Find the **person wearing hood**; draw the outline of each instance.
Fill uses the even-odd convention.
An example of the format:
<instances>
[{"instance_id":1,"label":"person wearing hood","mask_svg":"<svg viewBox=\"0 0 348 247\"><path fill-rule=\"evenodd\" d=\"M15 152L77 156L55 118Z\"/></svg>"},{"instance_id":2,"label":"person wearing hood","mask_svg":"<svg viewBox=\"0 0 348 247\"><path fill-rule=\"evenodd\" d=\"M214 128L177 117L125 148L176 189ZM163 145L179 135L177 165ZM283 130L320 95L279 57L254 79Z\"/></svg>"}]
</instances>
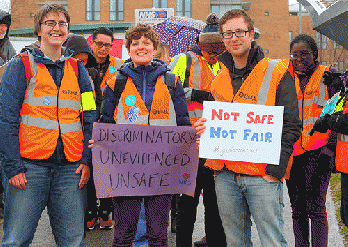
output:
<instances>
[{"instance_id":1,"label":"person wearing hood","mask_svg":"<svg viewBox=\"0 0 348 247\"><path fill-rule=\"evenodd\" d=\"M83 63L87 70L93 83L94 92L96 99L96 107L99 119L101 106L102 98L102 93L100 87L100 83L98 83L98 71L95 67L97 66L97 62L87 41L83 36L76 35L72 35L67 38L65 48L71 50L74 58L75 58ZM98 206L93 176L91 176L87 184L87 206L85 218L85 230L91 230L95 229L98 225L102 229L112 229L113 225L112 221L109 216L110 212L110 208L111 200L107 199L100 199L99 208ZM92 164L88 164L91 170L91 174L93 174L93 168Z\"/></svg>"},{"instance_id":2,"label":"person wearing hood","mask_svg":"<svg viewBox=\"0 0 348 247\"><path fill-rule=\"evenodd\" d=\"M158 119L166 120L166 125L173 126L191 126L184 92L179 78L166 71L167 69L166 63L161 60L153 58L159 43L159 36L150 25L139 23L126 31L125 39L125 43L130 59L124 62L119 71L120 74L115 78L109 81L105 89L100 122L105 123L151 125L160 125L164 123ZM148 240L149 246L168 246L167 231L169 223L169 213L172 195L165 194L163 195L145 196L141 197L129 196L113 197L114 213L114 219L118 226L114 228L114 235L113 246L132 246L135 237L142 201L144 200L146 223L146 233ZM167 80L172 77L174 86L170 91L162 79L162 75L166 75ZM163 104L158 102L168 101L169 97L168 109L163 111ZM130 96L135 98L134 103L131 108L128 100ZM122 107L126 111L116 111ZM158 106L161 106L161 111L158 110ZM158 120L154 121L153 116ZM95 142L91 139L90 143ZM133 87L136 91L132 90Z\"/></svg>"},{"instance_id":3,"label":"person wearing hood","mask_svg":"<svg viewBox=\"0 0 348 247\"><path fill-rule=\"evenodd\" d=\"M283 188L282 179L285 175L292 152L294 143L299 139L301 131L301 122L299 118L297 95L294 80L288 70L289 60L273 60L269 58L264 58L262 51L253 41L254 35L254 29L253 22L249 15L243 10L235 9L227 12L220 18L220 34L227 50L217 59L224 63L225 67L219 73L211 85L211 92L216 101L251 104L258 104L274 106L284 106L283 124L279 165L238 161L233 161L214 159L208 159L205 165L215 170L215 187L220 215L226 236L228 246L252 246L251 237L251 216L253 216L261 242L262 246L287 246L283 225ZM205 129L204 123L208 119L200 118L195 125L198 137Z\"/></svg>"},{"instance_id":4,"label":"person wearing hood","mask_svg":"<svg viewBox=\"0 0 348 247\"><path fill-rule=\"evenodd\" d=\"M180 79L183 83L192 125L202 116L203 105L203 101L208 100L214 100L210 92L210 85L220 70L224 65L215 58L226 50L219 33L219 19L214 13L210 13L206 20L206 25L203 29L198 38L197 45L191 45L188 52L174 57L169 66ZM192 236L196 219L196 214L200 196L202 189L204 192L203 199L203 203L205 207L205 230L206 236L199 241L195 242L195 246L207 246L226 247L226 238L218 210L214 179L214 170L204 166L206 159L200 158L199 163L196 181L196 187L194 197L182 194L178 200L177 207L176 234L176 246L181 247L192 246Z\"/></svg>"},{"instance_id":5,"label":"person wearing hood","mask_svg":"<svg viewBox=\"0 0 348 247\"><path fill-rule=\"evenodd\" d=\"M34 16L34 31L41 43L40 48L28 49L28 53L13 58L6 69L0 88L0 123L2 127L0 134L0 148L1 164L3 172L2 179L5 191L4 233L1 246L30 246L43 210L47 206L53 233L57 246L84 246L84 214L86 206L86 185L90 175L88 164L91 163L91 151L88 147L88 140L91 139L93 124L97 120L96 109L92 87L87 72L82 63L73 58L70 50L62 51L62 45L69 31L70 18L66 10L63 6L55 4L43 5Z\"/></svg>"},{"instance_id":6,"label":"person wearing hood","mask_svg":"<svg viewBox=\"0 0 348 247\"><path fill-rule=\"evenodd\" d=\"M5 11L1 10L0 11L0 66L1 66L11 59L13 57L17 54L14 48L9 39L8 35L11 23L11 15Z\"/></svg>"}]
</instances>

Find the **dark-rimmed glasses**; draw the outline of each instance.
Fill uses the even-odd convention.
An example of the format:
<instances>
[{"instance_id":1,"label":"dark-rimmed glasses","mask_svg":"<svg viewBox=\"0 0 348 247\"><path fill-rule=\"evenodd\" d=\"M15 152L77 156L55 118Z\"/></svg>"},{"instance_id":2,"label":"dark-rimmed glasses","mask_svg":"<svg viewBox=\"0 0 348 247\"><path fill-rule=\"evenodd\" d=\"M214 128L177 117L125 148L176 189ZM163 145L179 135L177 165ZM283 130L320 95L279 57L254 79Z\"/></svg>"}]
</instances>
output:
<instances>
[{"instance_id":1,"label":"dark-rimmed glasses","mask_svg":"<svg viewBox=\"0 0 348 247\"><path fill-rule=\"evenodd\" d=\"M93 41L97 46L98 48L102 48L104 45L106 49L110 49L112 46L112 44L110 43L104 43L101 41Z\"/></svg>"},{"instance_id":2,"label":"dark-rimmed glasses","mask_svg":"<svg viewBox=\"0 0 348 247\"><path fill-rule=\"evenodd\" d=\"M51 27L55 27L58 23L58 26L62 28L64 27L64 28L69 26L69 24L68 23L63 21L57 22L53 20L48 20L44 21L40 24L46 24L44 25Z\"/></svg>"},{"instance_id":3,"label":"dark-rimmed glasses","mask_svg":"<svg viewBox=\"0 0 348 247\"><path fill-rule=\"evenodd\" d=\"M245 37L246 35L250 30L238 30L240 31L231 32L233 31L222 32L221 34L224 39L229 39L233 38L233 34L234 35L238 38Z\"/></svg>"}]
</instances>

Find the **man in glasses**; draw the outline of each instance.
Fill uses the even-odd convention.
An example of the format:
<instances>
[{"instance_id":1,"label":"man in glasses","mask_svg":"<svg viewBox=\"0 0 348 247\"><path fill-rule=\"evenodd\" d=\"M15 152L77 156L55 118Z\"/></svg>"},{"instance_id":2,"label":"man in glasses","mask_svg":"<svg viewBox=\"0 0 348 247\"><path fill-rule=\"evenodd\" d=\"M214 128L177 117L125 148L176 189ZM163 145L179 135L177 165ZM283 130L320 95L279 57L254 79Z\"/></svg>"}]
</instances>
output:
<instances>
[{"instance_id":1,"label":"man in glasses","mask_svg":"<svg viewBox=\"0 0 348 247\"><path fill-rule=\"evenodd\" d=\"M207 24L202 31L199 36L197 45L190 48L189 52L177 56L173 60L169 67L173 69L173 73L180 77L180 79L184 86L184 90L188 103L188 108L192 125L198 118L202 117L203 100L214 100L210 93L210 87L211 83L216 76L223 65L215 58L224 51L225 47L221 39L219 32L218 17L213 13L207 17ZM218 211L214 183L214 171L208 168L204 167L205 159L200 159L196 182L195 196L182 195L178 200L177 207L176 246L181 247L192 246L192 237L194 226L196 219L196 213L200 195L202 190L204 191L203 200L205 208L205 227L206 237L199 241L195 242L195 246L205 246L226 247L226 239Z\"/></svg>"},{"instance_id":2,"label":"man in glasses","mask_svg":"<svg viewBox=\"0 0 348 247\"><path fill-rule=\"evenodd\" d=\"M211 85L211 93L217 101L276 106L284 106L283 125L283 130L281 138L281 149L279 165L275 165L240 161L214 160L208 159L205 165L215 170L215 186L219 211L226 236L228 246L252 246L251 237L251 214L257 227L262 246L287 246L283 228L283 188L282 179L285 175L288 162L292 153L294 144L300 136L301 124L298 114L297 97L293 79L288 70L288 61L282 60L272 60L264 57L262 49L253 42L254 34L253 22L249 15L242 10L235 9L225 13L221 18L219 23L221 36L227 50L217 58L227 67L222 68L218 75ZM206 119L199 119L195 125L199 136Z\"/></svg>"},{"instance_id":3,"label":"man in glasses","mask_svg":"<svg viewBox=\"0 0 348 247\"><path fill-rule=\"evenodd\" d=\"M95 90L97 110L100 116L100 110L103 97L103 92L108 80L117 75L117 70L121 65L123 61L110 55L110 51L114 40L113 34L111 30L104 27L100 27L93 32L92 41L92 51L97 63L95 68L97 72L93 79ZM101 229L113 229L113 224L109 214L113 211L111 198L102 198L100 199L99 209L97 206L97 202L96 193L93 180L92 176L88 184L88 195L87 199L88 201L86 215L86 229L93 230L98 225L98 221Z\"/></svg>"}]
</instances>

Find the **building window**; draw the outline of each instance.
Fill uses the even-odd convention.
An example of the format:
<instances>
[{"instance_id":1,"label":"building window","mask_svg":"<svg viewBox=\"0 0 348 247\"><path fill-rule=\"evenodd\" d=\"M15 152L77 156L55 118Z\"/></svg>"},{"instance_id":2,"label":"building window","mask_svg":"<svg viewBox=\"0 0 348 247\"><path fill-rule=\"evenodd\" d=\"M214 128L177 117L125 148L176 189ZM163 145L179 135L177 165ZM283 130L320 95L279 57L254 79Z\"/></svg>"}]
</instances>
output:
<instances>
[{"instance_id":1,"label":"building window","mask_svg":"<svg viewBox=\"0 0 348 247\"><path fill-rule=\"evenodd\" d=\"M110 21L123 21L124 19L124 0L112 0L108 3L110 3L110 8L109 17Z\"/></svg>"},{"instance_id":2,"label":"building window","mask_svg":"<svg viewBox=\"0 0 348 247\"><path fill-rule=\"evenodd\" d=\"M191 0L177 0L176 13L177 16L182 16L191 17Z\"/></svg>"},{"instance_id":3,"label":"building window","mask_svg":"<svg viewBox=\"0 0 348 247\"><path fill-rule=\"evenodd\" d=\"M269 16L269 12L267 10L265 13L265 16Z\"/></svg>"},{"instance_id":4,"label":"building window","mask_svg":"<svg viewBox=\"0 0 348 247\"><path fill-rule=\"evenodd\" d=\"M338 61L340 62L334 62L334 66L338 71L339 73L343 73L344 71L344 62L342 61Z\"/></svg>"},{"instance_id":5,"label":"building window","mask_svg":"<svg viewBox=\"0 0 348 247\"><path fill-rule=\"evenodd\" d=\"M334 42L334 49L343 49L343 47L336 42Z\"/></svg>"},{"instance_id":6,"label":"building window","mask_svg":"<svg viewBox=\"0 0 348 247\"><path fill-rule=\"evenodd\" d=\"M212 4L211 7L211 13L215 13L219 18L223 16L223 14L230 10L235 9L242 9L242 5L240 4Z\"/></svg>"},{"instance_id":7,"label":"building window","mask_svg":"<svg viewBox=\"0 0 348 247\"><path fill-rule=\"evenodd\" d=\"M167 0L153 0L153 7L156 8L167 8Z\"/></svg>"},{"instance_id":8,"label":"building window","mask_svg":"<svg viewBox=\"0 0 348 247\"><path fill-rule=\"evenodd\" d=\"M327 66L327 62L321 62L321 65L326 66Z\"/></svg>"},{"instance_id":9,"label":"building window","mask_svg":"<svg viewBox=\"0 0 348 247\"><path fill-rule=\"evenodd\" d=\"M289 31L289 42L290 44L293 38L293 37L292 33L293 35L292 31Z\"/></svg>"},{"instance_id":10,"label":"building window","mask_svg":"<svg viewBox=\"0 0 348 247\"><path fill-rule=\"evenodd\" d=\"M269 53L269 50L267 49L265 49L264 53L267 54Z\"/></svg>"},{"instance_id":11,"label":"building window","mask_svg":"<svg viewBox=\"0 0 348 247\"><path fill-rule=\"evenodd\" d=\"M327 37L317 32L316 33L316 42L318 46L319 49L327 49Z\"/></svg>"},{"instance_id":12,"label":"building window","mask_svg":"<svg viewBox=\"0 0 348 247\"><path fill-rule=\"evenodd\" d=\"M100 0L86 0L86 21L99 21L100 19Z\"/></svg>"}]
</instances>

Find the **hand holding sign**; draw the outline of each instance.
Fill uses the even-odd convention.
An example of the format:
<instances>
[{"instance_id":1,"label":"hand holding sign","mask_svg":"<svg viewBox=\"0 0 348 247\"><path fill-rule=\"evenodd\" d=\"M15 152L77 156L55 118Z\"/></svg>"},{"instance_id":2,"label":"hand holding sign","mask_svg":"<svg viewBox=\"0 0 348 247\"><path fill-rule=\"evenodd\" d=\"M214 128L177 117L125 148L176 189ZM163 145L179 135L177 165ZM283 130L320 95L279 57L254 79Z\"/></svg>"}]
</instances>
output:
<instances>
[{"instance_id":1,"label":"hand holding sign","mask_svg":"<svg viewBox=\"0 0 348 247\"><path fill-rule=\"evenodd\" d=\"M283 106L268 106L236 103L216 102L204 102L203 109L203 117L208 119L205 125L208 131L203 132L204 128L200 122L196 128L201 133L199 153L201 158L205 158L258 163L279 164L280 151L283 119Z\"/></svg>"},{"instance_id":2,"label":"hand holding sign","mask_svg":"<svg viewBox=\"0 0 348 247\"><path fill-rule=\"evenodd\" d=\"M195 188L196 176L198 164L198 152L195 146L196 138L196 133L193 127L171 127L116 124L107 124L95 123L93 131L93 139L90 143L94 140L93 149L93 175L97 193L97 197L132 196L140 196L170 194L187 194L193 196Z\"/></svg>"}]
</instances>

